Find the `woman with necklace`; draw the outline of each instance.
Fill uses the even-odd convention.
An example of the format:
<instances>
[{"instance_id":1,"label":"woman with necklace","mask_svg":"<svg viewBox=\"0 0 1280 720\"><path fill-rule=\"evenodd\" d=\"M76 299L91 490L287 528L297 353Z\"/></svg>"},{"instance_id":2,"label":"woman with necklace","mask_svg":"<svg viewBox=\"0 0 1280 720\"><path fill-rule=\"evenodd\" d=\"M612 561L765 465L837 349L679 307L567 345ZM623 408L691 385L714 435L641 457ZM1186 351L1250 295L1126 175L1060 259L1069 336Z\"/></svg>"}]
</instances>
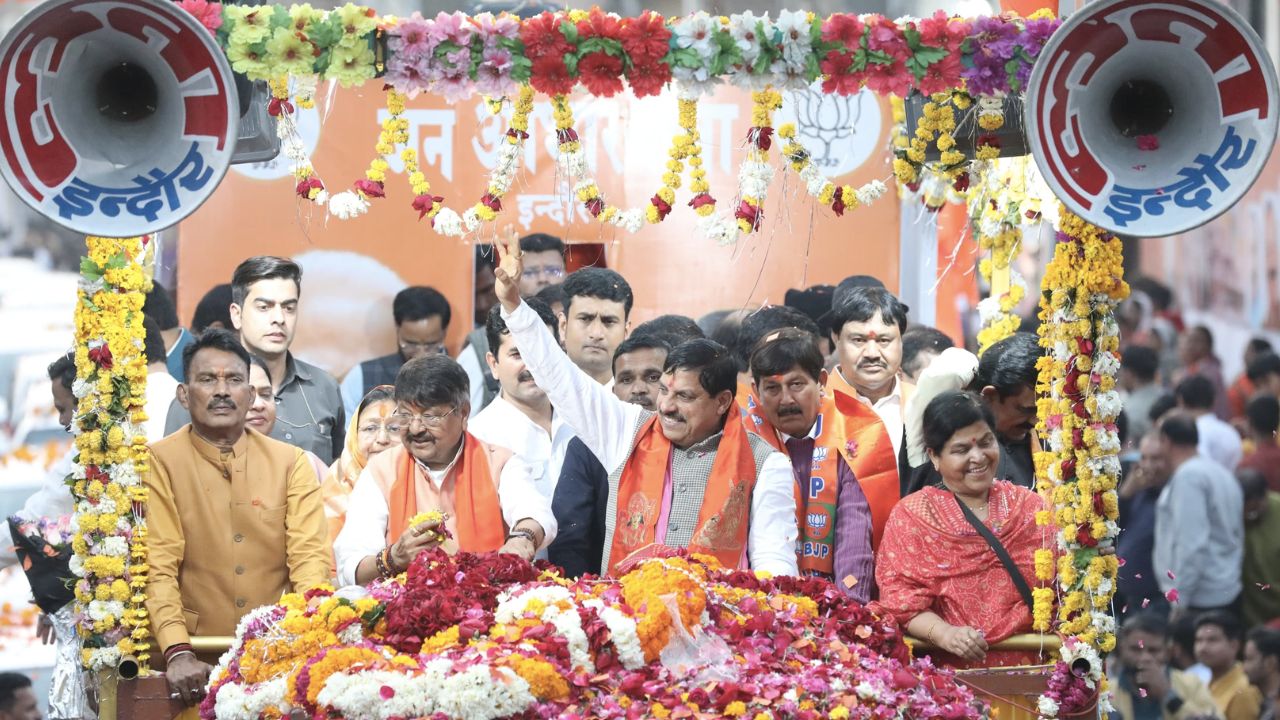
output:
<instances>
[{"instance_id":1,"label":"woman with necklace","mask_svg":"<svg viewBox=\"0 0 1280 720\"><path fill-rule=\"evenodd\" d=\"M974 394L957 391L942 393L930 402L923 415L924 439L928 457L941 477L941 485L926 488L899 501L890 515L876 560L876 578L881 594L876 608L896 619L910 635L927 641L942 650L938 661L959 666L999 666L1034 662L1034 656L1024 652L988 652L989 646L1013 635L1030 631L1032 624L1031 591L1036 583L1034 557L1036 549L1053 546L1054 528L1036 526L1035 513L1045 507L1041 498L1032 491L994 477L1001 456L990 409Z\"/></svg>"}]
</instances>

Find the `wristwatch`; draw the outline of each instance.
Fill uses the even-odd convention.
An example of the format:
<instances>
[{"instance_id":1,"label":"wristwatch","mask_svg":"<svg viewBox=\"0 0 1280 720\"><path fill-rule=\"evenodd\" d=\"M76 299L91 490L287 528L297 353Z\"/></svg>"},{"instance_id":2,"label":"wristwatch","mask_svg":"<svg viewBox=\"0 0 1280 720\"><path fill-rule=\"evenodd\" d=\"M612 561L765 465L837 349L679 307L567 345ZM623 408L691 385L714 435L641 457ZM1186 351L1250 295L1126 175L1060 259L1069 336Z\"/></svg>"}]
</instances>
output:
<instances>
[{"instance_id":1,"label":"wristwatch","mask_svg":"<svg viewBox=\"0 0 1280 720\"><path fill-rule=\"evenodd\" d=\"M536 548L537 544L537 538L535 533L531 530L524 528L511 529L506 538L507 542L516 537L522 537L526 539Z\"/></svg>"},{"instance_id":2,"label":"wristwatch","mask_svg":"<svg viewBox=\"0 0 1280 720\"><path fill-rule=\"evenodd\" d=\"M1170 692L1164 703L1164 707L1165 711L1172 715L1176 714L1181 709L1184 704L1184 700L1174 693Z\"/></svg>"}]
</instances>

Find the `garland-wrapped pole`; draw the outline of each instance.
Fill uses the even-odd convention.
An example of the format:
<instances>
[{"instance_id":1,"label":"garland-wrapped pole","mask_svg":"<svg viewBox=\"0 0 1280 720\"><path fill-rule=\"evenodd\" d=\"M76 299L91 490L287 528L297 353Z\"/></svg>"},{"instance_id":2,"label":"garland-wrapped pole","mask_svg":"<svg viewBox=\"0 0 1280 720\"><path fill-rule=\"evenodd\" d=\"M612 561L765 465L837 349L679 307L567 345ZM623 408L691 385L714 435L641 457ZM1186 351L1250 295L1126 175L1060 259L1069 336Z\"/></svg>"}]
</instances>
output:
<instances>
[{"instance_id":1,"label":"garland-wrapped pole","mask_svg":"<svg viewBox=\"0 0 1280 720\"><path fill-rule=\"evenodd\" d=\"M149 658L149 629L145 604L147 576L145 511L146 490L141 481L147 458L143 421L147 371L143 348L143 307L148 280L141 264L145 239L87 238L87 256L82 259L75 325L77 379L72 389L77 401L74 424L77 453L72 488L75 503L72 571L78 578L75 590L77 627L82 643L82 662L87 669L97 672L105 694L112 688L117 677L128 678L146 670Z\"/></svg>"},{"instance_id":2,"label":"garland-wrapped pole","mask_svg":"<svg viewBox=\"0 0 1280 720\"><path fill-rule=\"evenodd\" d=\"M1113 312L1130 291L1123 278L1122 249L1120 240L1063 209L1053 259L1046 269L1040 306L1040 341L1048 354L1039 361L1038 401L1039 433L1047 442L1047 450L1036 454L1036 472L1041 492L1051 497L1053 510L1039 513L1037 523L1058 527L1058 631L1066 638L1062 653L1065 666L1086 660L1091 688L1105 693L1101 657L1116 648L1115 623L1111 608L1118 568L1117 556L1100 552L1113 547L1119 530L1116 488L1120 473L1120 445L1116 423L1122 404L1115 384L1119 366L1119 329ZM1053 717L1064 703L1066 692L1056 692L1052 688L1041 700L1041 716ZM1051 579L1055 573L1050 550L1037 552L1036 564L1038 579ZM1046 598L1037 597L1036 630L1044 632L1050 629ZM1104 693L1099 707L1105 712L1109 706Z\"/></svg>"}]
</instances>

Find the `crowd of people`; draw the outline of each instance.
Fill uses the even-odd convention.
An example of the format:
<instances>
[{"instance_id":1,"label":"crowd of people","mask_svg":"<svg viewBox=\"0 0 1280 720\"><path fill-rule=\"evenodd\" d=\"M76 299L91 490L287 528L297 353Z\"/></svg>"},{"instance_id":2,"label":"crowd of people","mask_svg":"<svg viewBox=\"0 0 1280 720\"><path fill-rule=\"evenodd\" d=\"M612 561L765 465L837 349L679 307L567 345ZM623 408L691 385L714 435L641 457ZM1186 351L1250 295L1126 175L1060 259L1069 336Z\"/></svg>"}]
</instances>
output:
<instances>
[{"instance_id":1,"label":"crowd of people","mask_svg":"<svg viewBox=\"0 0 1280 720\"><path fill-rule=\"evenodd\" d=\"M825 578L858 603L872 603L954 666L995 666L1035 661L1036 653L1001 650L998 642L1031 629L1036 548L1054 548L1054 528L1035 524L1045 502L1035 487L1037 363L1044 353L1032 332L1019 332L975 356L934 328L910 324L909 309L873 277L853 276L836 285L792 290L783 305L692 318L670 314L632 326L635 296L619 272L594 266L567 273L563 242L545 234L477 250L475 312L466 343L452 358L445 340L455 317L449 299L430 287L407 287L393 299L397 352L363 361L339 380L291 354L303 281L299 265L280 257L250 257L200 302L189 330L181 327L166 289L155 285L146 302L149 563L147 608L171 688L187 703L200 700L213 658L192 649L193 635L230 635L248 610L324 583L363 584L403 572L425 548L506 552L549 561L569 576L619 574L640 560L676 547L713 556L726 566ZM1117 616L1121 623L1115 685L1124 718L1275 718L1280 676L1280 594L1280 465L1275 435L1280 421L1280 360L1262 340L1248 345L1247 374L1225 386L1208 327L1181 328L1160 285L1136 283L1138 294L1119 314L1124 332L1121 508ZM61 420L72 423L74 367L69 355L49 367Z\"/></svg>"}]
</instances>

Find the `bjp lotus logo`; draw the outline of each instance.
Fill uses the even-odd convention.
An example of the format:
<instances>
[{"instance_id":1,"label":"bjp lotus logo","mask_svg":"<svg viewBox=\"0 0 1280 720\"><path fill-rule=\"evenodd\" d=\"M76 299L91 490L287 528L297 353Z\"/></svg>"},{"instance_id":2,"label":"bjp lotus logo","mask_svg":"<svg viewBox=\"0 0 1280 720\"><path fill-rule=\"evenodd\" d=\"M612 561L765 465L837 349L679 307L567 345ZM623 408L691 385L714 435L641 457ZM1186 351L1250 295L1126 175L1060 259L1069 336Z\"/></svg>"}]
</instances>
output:
<instances>
[{"instance_id":1,"label":"bjp lotus logo","mask_svg":"<svg viewBox=\"0 0 1280 720\"><path fill-rule=\"evenodd\" d=\"M875 94L866 90L850 96L822 94L819 83L815 82L808 89L784 93L784 104L776 125L789 121L796 122L798 140L809 152L816 167L827 177L834 178L854 171L871 157L881 146L882 116L879 101Z\"/></svg>"}]
</instances>

